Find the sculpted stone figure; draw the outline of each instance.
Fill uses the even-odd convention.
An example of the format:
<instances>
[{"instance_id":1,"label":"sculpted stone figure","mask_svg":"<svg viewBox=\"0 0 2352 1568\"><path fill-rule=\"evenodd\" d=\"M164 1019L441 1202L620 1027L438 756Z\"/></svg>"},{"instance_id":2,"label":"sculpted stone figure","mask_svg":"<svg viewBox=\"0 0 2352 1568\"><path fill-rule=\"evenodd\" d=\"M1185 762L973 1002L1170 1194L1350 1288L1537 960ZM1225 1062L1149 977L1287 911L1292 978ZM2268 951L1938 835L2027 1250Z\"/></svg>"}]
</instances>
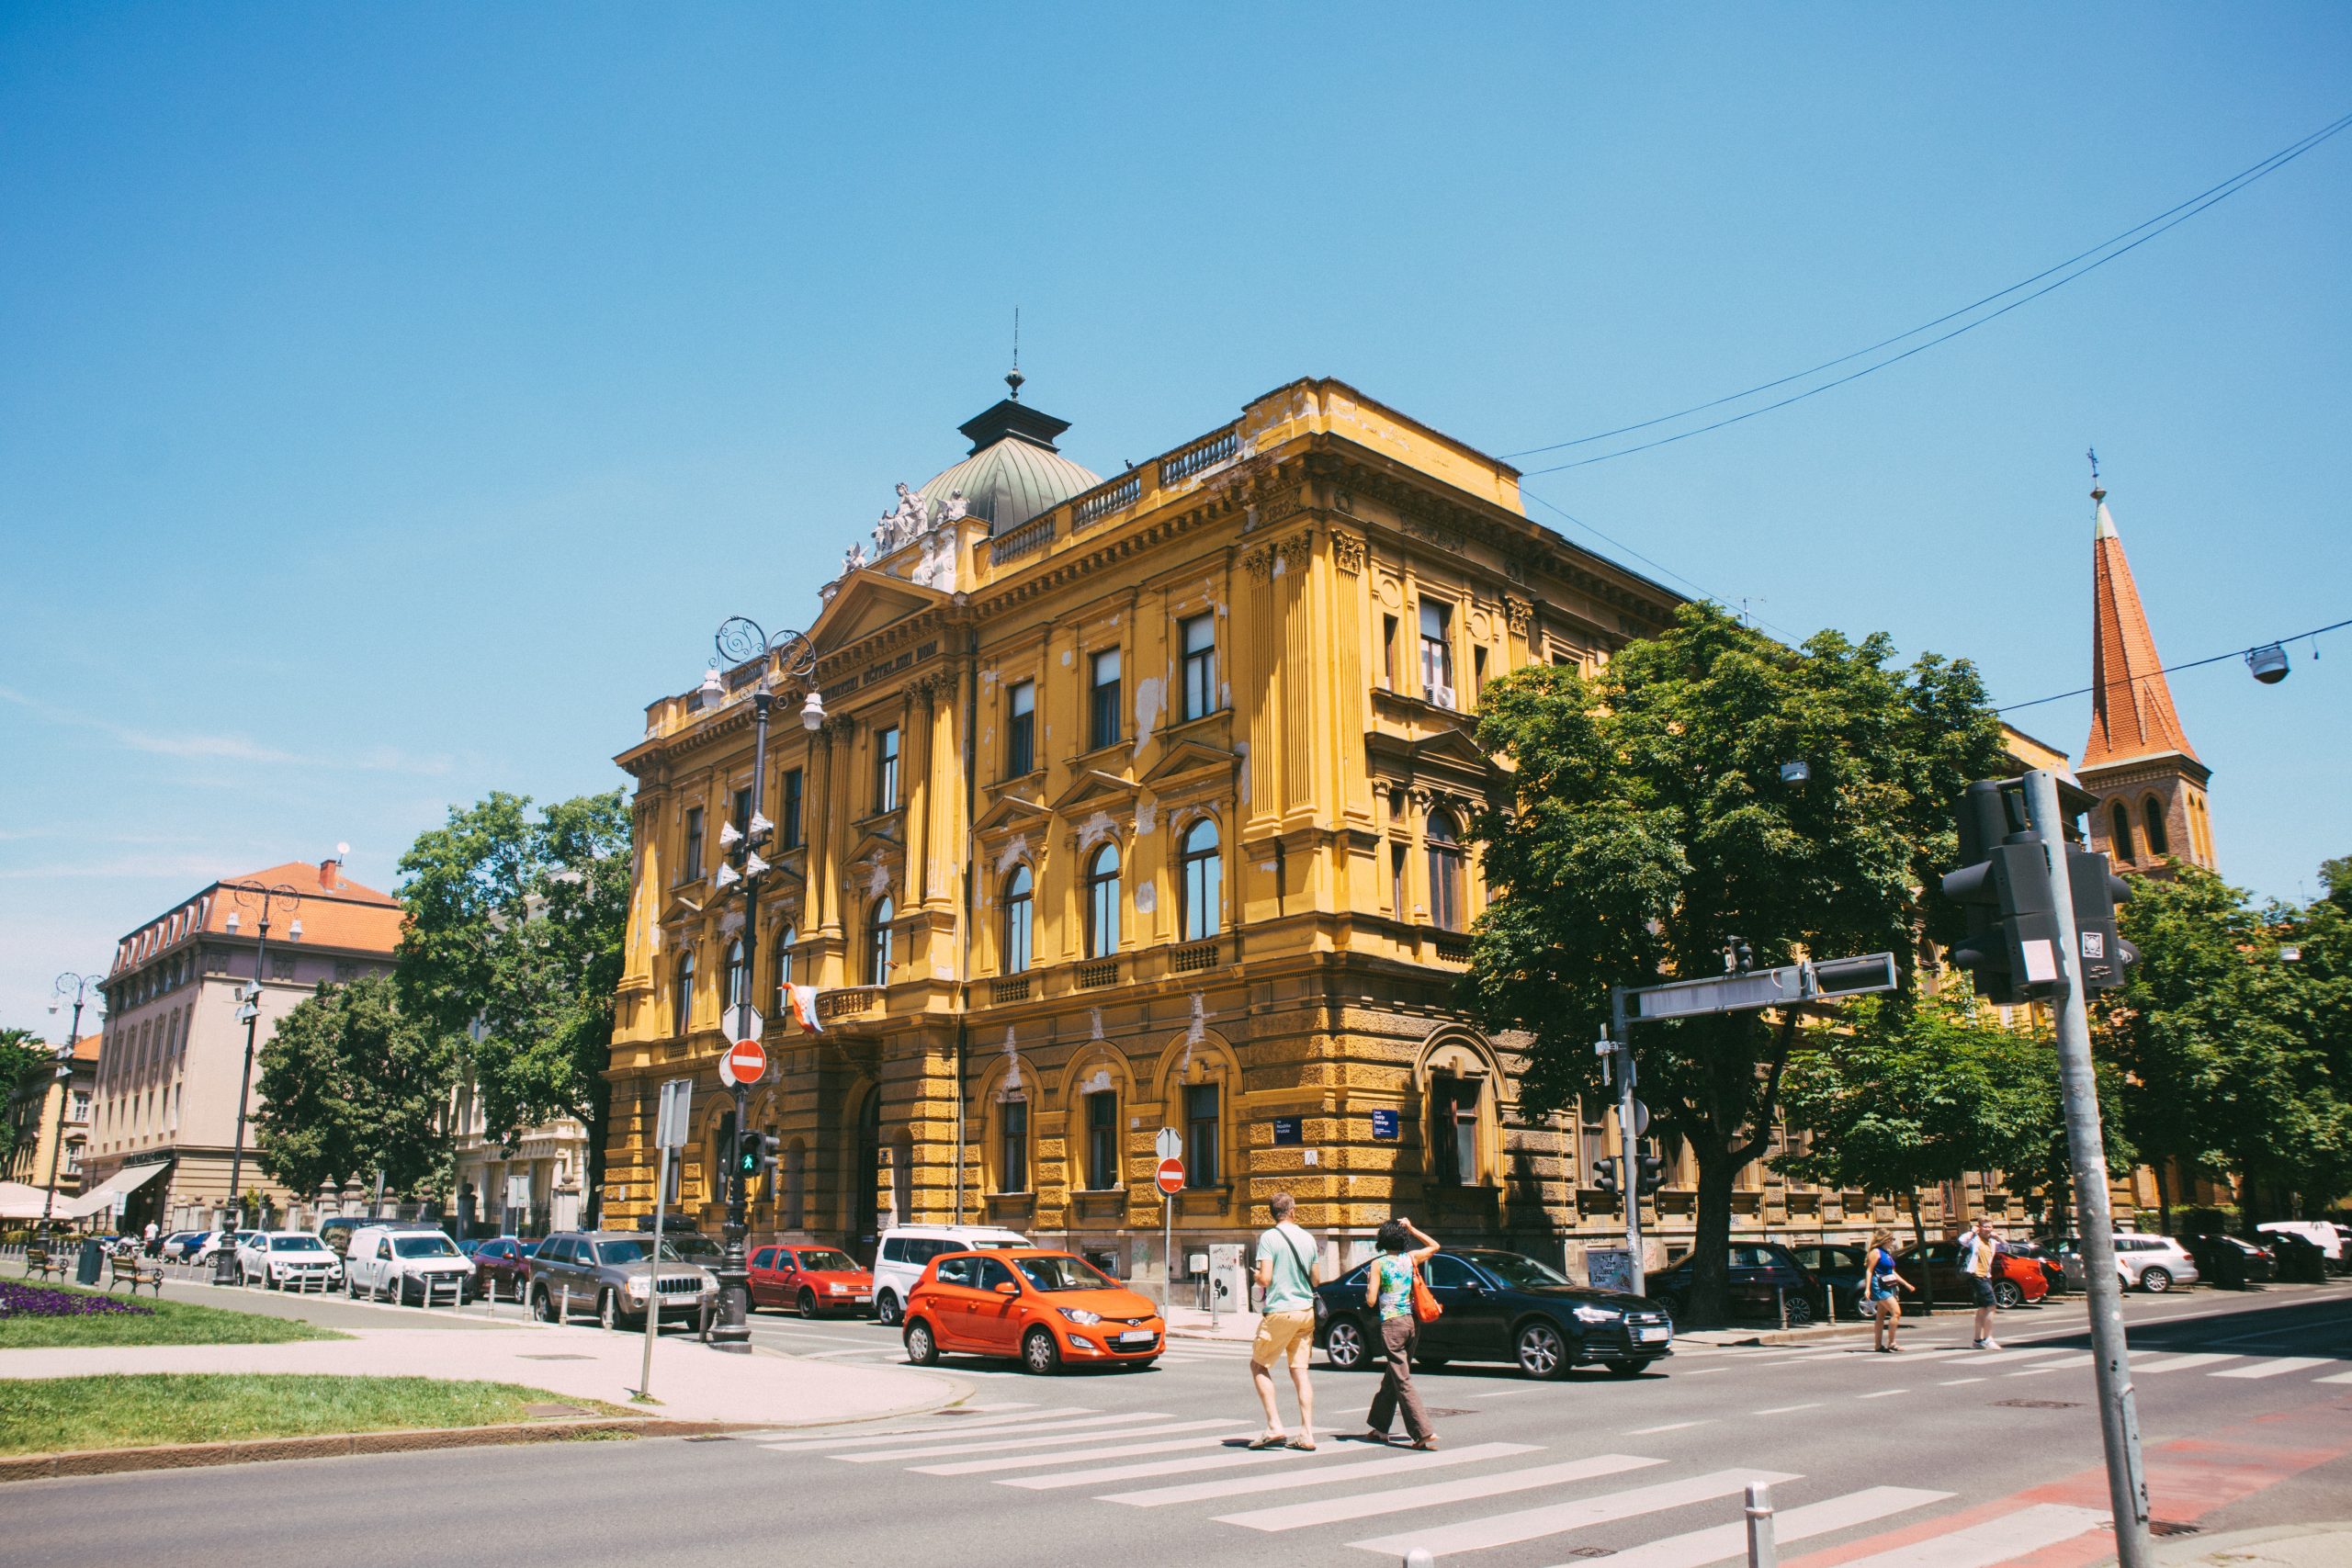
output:
<instances>
[{"instance_id":1,"label":"sculpted stone figure","mask_svg":"<svg viewBox=\"0 0 2352 1568\"><path fill-rule=\"evenodd\" d=\"M899 502L893 518L897 525L896 542L902 545L915 538L928 525L927 507L922 498L903 482L896 486Z\"/></svg>"},{"instance_id":2,"label":"sculpted stone figure","mask_svg":"<svg viewBox=\"0 0 2352 1568\"><path fill-rule=\"evenodd\" d=\"M844 575L865 569L869 562L863 545L853 544L845 553L842 563Z\"/></svg>"},{"instance_id":3,"label":"sculpted stone figure","mask_svg":"<svg viewBox=\"0 0 2352 1568\"><path fill-rule=\"evenodd\" d=\"M959 490L955 490L948 500L939 520L943 522L960 521L967 515L967 503L964 493Z\"/></svg>"}]
</instances>

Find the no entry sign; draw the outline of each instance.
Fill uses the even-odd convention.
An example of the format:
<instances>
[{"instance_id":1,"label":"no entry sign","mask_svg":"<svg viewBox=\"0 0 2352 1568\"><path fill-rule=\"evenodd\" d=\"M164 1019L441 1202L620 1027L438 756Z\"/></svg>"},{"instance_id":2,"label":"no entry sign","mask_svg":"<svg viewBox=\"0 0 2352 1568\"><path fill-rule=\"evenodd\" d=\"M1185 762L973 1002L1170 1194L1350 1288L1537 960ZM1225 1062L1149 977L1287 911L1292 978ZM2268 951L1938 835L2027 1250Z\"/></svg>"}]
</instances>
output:
<instances>
[{"instance_id":1,"label":"no entry sign","mask_svg":"<svg viewBox=\"0 0 2352 1568\"><path fill-rule=\"evenodd\" d=\"M754 1038L737 1041L721 1057L720 1077L729 1086L755 1084L763 1075L767 1058L763 1045Z\"/></svg>"},{"instance_id":2,"label":"no entry sign","mask_svg":"<svg viewBox=\"0 0 2352 1568\"><path fill-rule=\"evenodd\" d=\"M1185 1173L1183 1164L1179 1158L1162 1158L1157 1167L1156 1179L1157 1185L1163 1193L1172 1195L1182 1190L1185 1183Z\"/></svg>"}]
</instances>

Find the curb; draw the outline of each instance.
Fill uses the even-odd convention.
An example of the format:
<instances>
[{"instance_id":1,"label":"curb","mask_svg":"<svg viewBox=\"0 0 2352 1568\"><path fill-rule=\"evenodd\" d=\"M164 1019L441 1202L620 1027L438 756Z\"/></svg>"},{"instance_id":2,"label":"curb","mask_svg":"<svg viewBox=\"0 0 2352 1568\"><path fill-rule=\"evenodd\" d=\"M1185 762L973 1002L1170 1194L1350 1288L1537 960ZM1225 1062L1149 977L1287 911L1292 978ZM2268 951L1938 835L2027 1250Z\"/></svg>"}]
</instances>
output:
<instances>
[{"instance_id":1,"label":"curb","mask_svg":"<svg viewBox=\"0 0 2352 1568\"><path fill-rule=\"evenodd\" d=\"M0 1458L0 1483L258 1462L557 1441L595 1437L683 1437L766 1428L766 1424L683 1420L656 1417L601 1417L453 1428L409 1429L62 1452Z\"/></svg>"}]
</instances>

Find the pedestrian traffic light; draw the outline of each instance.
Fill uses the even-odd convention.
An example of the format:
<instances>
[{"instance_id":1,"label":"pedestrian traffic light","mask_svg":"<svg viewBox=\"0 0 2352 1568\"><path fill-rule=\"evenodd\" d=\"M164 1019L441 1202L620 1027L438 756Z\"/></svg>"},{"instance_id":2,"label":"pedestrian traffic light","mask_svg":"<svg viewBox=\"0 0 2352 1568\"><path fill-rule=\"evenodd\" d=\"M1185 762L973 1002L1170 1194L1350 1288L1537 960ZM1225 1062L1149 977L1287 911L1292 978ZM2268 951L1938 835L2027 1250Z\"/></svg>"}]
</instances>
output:
<instances>
[{"instance_id":1,"label":"pedestrian traffic light","mask_svg":"<svg viewBox=\"0 0 2352 1568\"><path fill-rule=\"evenodd\" d=\"M1619 1160L1617 1156L1603 1156L1594 1162L1592 1169L1593 1181L1596 1188L1604 1192L1616 1193L1620 1189L1618 1171Z\"/></svg>"},{"instance_id":2,"label":"pedestrian traffic light","mask_svg":"<svg viewBox=\"0 0 2352 1568\"><path fill-rule=\"evenodd\" d=\"M2128 884L2113 874L2107 854L2071 843L2068 847L2068 873L2085 992L2119 988L2126 983L2125 967L2139 961L2138 951L2118 934L2115 906L2132 897Z\"/></svg>"},{"instance_id":3,"label":"pedestrian traffic light","mask_svg":"<svg viewBox=\"0 0 2352 1568\"><path fill-rule=\"evenodd\" d=\"M2058 958L2065 924L2052 907L2044 845L2026 825L2021 791L2010 782L1988 780L1969 784L1958 815L1962 866L1940 879L1943 895L1964 908L1968 932L1951 951L1952 964L1969 973L1978 992L1993 1001L2012 1005L2045 998L2064 988Z\"/></svg>"},{"instance_id":4,"label":"pedestrian traffic light","mask_svg":"<svg viewBox=\"0 0 2352 1568\"><path fill-rule=\"evenodd\" d=\"M775 1167L779 1143L775 1135L759 1133L747 1133L738 1142L738 1170L746 1179L772 1174Z\"/></svg>"},{"instance_id":5,"label":"pedestrian traffic light","mask_svg":"<svg viewBox=\"0 0 2352 1568\"><path fill-rule=\"evenodd\" d=\"M1636 1192L1640 1195L1648 1195L1658 1190L1663 1182L1662 1161L1658 1156L1645 1155L1637 1156Z\"/></svg>"}]
</instances>

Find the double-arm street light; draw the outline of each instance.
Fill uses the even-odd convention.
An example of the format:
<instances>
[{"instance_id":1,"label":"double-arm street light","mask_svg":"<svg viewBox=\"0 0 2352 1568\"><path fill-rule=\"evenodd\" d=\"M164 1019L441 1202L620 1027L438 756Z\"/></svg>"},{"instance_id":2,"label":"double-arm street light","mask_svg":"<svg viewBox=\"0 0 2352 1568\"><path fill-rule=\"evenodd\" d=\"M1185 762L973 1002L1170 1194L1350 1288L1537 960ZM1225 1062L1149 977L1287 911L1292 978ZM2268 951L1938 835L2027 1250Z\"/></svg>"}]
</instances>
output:
<instances>
[{"instance_id":1,"label":"double-arm street light","mask_svg":"<svg viewBox=\"0 0 2352 1568\"><path fill-rule=\"evenodd\" d=\"M68 972L58 976L53 986L53 998L72 996L72 1020L64 1044L59 1050L55 1077L59 1090L59 1110L52 1139L52 1151L40 1229L46 1232L51 1226L57 1185L59 1158L65 1134L66 1109L70 1101L74 1053L79 1039L79 1023L89 990L98 984L97 978ZM51 999L49 1010L53 1013L60 1010L60 999Z\"/></svg>"},{"instance_id":2,"label":"double-arm street light","mask_svg":"<svg viewBox=\"0 0 2352 1568\"><path fill-rule=\"evenodd\" d=\"M238 1017L247 1025L233 1142L229 1196L222 1239L215 1253L213 1283L220 1286L237 1283L236 1233L243 1227L242 1155L269 936L274 910L291 911L300 907L300 896L288 885L242 884L228 886L238 907L256 912L257 940L254 979L242 994ZM289 925L289 937L299 941L302 931L297 918ZM241 917L236 910L228 915L228 927L232 933Z\"/></svg>"},{"instance_id":3,"label":"double-arm street light","mask_svg":"<svg viewBox=\"0 0 2352 1568\"><path fill-rule=\"evenodd\" d=\"M721 843L728 855L717 880L721 893L739 880L744 898L742 999L725 1019L724 1054L736 1040L756 1036L759 1016L752 999L757 996L758 902L761 879L769 867L758 852L774 829L762 812L768 726L773 701L772 676L810 681L815 668L815 649L800 632L786 629L771 638L756 622L737 615L721 624L714 641L721 664L729 670L755 658L762 663L753 689L754 751L747 821L737 837L731 817L721 830ZM739 1080L732 1087L734 1134L729 1152L729 1192L718 1315L709 1338L718 1348L743 1353L750 1349L748 1277L745 1248L747 1178L742 1167L748 1104L747 1087ZM812 682L802 713L803 728L815 731L825 718L821 697ZM728 688L718 666L707 673L702 689L707 699L724 700Z\"/></svg>"}]
</instances>

